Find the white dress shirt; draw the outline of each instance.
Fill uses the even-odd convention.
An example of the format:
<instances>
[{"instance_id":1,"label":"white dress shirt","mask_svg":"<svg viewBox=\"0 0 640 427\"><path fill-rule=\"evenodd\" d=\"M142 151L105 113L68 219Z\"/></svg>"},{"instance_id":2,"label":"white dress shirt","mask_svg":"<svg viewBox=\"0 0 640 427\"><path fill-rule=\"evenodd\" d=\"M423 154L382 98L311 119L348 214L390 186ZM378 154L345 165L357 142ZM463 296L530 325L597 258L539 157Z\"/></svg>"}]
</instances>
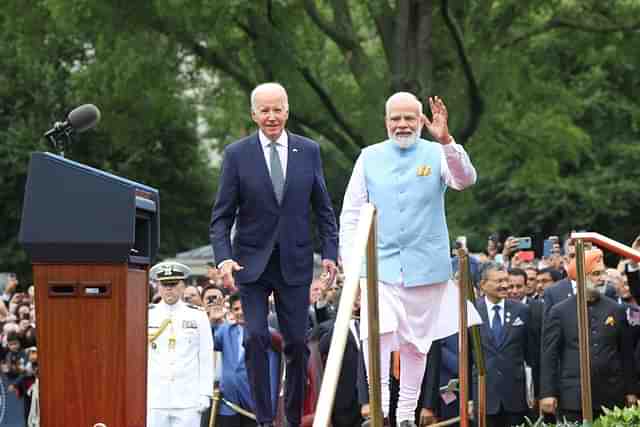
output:
<instances>
[{"instance_id":1,"label":"white dress shirt","mask_svg":"<svg viewBox=\"0 0 640 427\"><path fill-rule=\"evenodd\" d=\"M500 314L501 321L503 326L505 325L505 300L501 299L497 304L492 303L485 295L485 301L487 308L487 312L490 325L488 326L493 327L494 317L495 319L495 314L492 308L497 305L501 307Z\"/></svg>"},{"instance_id":2,"label":"white dress shirt","mask_svg":"<svg viewBox=\"0 0 640 427\"><path fill-rule=\"evenodd\" d=\"M287 132L283 130L281 134L276 141L276 148L278 152L280 160L283 170L283 177L287 178L286 177L287 166L288 156L288 137ZM271 175L270 155L271 149L269 145L272 141L267 138L261 130L259 130L258 135L260 143L261 143L265 160L269 173Z\"/></svg>"}]
</instances>

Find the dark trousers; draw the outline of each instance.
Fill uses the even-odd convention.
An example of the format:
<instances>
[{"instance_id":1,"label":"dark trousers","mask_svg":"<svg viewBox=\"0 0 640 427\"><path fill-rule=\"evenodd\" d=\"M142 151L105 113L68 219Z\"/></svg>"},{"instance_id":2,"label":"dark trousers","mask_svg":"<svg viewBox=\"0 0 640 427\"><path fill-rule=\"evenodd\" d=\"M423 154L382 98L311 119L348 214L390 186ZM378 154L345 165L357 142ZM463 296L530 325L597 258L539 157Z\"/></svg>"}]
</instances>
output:
<instances>
[{"instance_id":1,"label":"dark trousers","mask_svg":"<svg viewBox=\"0 0 640 427\"><path fill-rule=\"evenodd\" d=\"M306 344L309 310L309 284L301 286L290 286L285 283L281 273L279 251L275 248L264 271L256 282L239 285L245 321L245 334L244 339L246 367L253 397L256 407L257 423L273 422L274 417L270 387L270 378L267 351L271 344L271 336L267 324L269 294L274 293L278 322L284 341L284 355L286 362L285 395L284 400L286 417L292 427L300 425L305 394L306 374L309 351Z\"/></svg>"},{"instance_id":2,"label":"dark trousers","mask_svg":"<svg viewBox=\"0 0 640 427\"><path fill-rule=\"evenodd\" d=\"M356 403L350 408L343 408L339 410L334 409L331 418L332 427L349 427L360 426L363 421L360 412L360 406Z\"/></svg>"},{"instance_id":3,"label":"dark trousers","mask_svg":"<svg viewBox=\"0 0 640 427\"><path fill-rule=\"evenodd\" d=\"M216 419L216 427L255 427L256 421L242 415L236 415L228 416L218 415Z\"/></svg>"},{"instance_id":4,"label":"dark trousers","mask_svg":"<svg viewBox=\"0 0 640 427\"><path fill-rule=\"evenodd\" d=\"M495 414L486 416L487 423L487 427L507 427L518 426L526 421L525 420L526 412L522 412L514 413L505 411L502 407L499 413Z\"/></svg>"}]
</instances>

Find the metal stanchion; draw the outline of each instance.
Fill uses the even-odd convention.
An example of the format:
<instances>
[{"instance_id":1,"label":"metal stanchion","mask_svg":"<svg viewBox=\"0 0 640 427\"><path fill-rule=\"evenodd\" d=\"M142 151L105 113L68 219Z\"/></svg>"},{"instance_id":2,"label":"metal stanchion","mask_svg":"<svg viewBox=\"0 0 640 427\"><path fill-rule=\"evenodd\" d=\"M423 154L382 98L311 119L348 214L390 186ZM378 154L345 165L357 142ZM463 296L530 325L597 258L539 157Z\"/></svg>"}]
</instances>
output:
<instances>
[{"instance_id":1,"label":"metal stanchion","mask_svg":"<svg viewBox=\"0 0 640 427\"><path fill-rule=\"evenodd\" d=\"M583 420L589 424L593 422L593 414L591 394L590 359L589 348L589 323L586 292L585 252L583 239L577 239L575 244L577 273L577 309L580 367L581 391L582 414Z\"/></svg>"},{"instance_id":2,"label":"metal stanchion","mask_svg":"<svg viewBox=\"0 0 640 427\"><path fill-rule=\"evenodd\" d=\"M461 350L459 358L459 372L463 372L467 380L464 381L467 395L467 402L469 399L468 394L470 387L471 376L468 371L469 344L469 335L473 349L473 354L478 374L478 401L475 409L476 413L477 427L486 427L486 404L487 400L486 389L486 369L482 347L480 331L480 326L476 325L472 326L470 332L468 332L468 318L467 301L474 303L475 295L471 278L469 259L468 255L465 249L458 250L459 264L460 313L461 327L461 332L463 323L465 327L464 340L465 345L464 349L465 355L463 359ZM464 402L462 395L463 380L460 375L460 405ZM464 416L469 417L467 405L465 403L466 412ZM461 411L460 419L463 419L463 412ZM460 347L463 350L461 337ZM449 425L440 423L435 426L442 425Z\"/></svg>"},{"instance_id":3,"label":"metal stanchion","mask_svg":"<svg viewBox=\"0 0 640 427\"><path fill-rule=\"evenodd\" d=\"M334 402L336 388L342 364L342 360L349 332L349 326L353 305L356 298L359 285L362 260L366 254L370 253L371 230L375 230L373 224L375 220L375 207L371 204L367 204L361 209L356 237L353 246L353 265L345 265L345 283L341 294L339 307L335 322L334 330L324 372L313 423L313 427L328 427L330 423L330 417ZM379 349L377 306L377 294L374 300L376 304L375 326L370 327L370 342L376 341ZM373 256L370 256L369 263L375 265L375 280L377 284L377 253L375 249L375 235L374 237ZM378 409L374 405L375 396L371 400L372 415L380 410L380 399L378 390ZM380 376L378 364L378 371L377 382L374 383L374 373L371 374L370 383L376 384L379 391ZM373 360L379 360L379 351L376 356ZM378 416L378 422L383 421ZM371 338L375 336L377 341Z\"/></svg>"},{"instance_id":4,"label":"metal stanchion","mask_svg":"<svg viewBox=\"0 0 640 427\"><path fill-rule=\"evenodd\" d=\"M468 276L468 258L465 249L458 249L459 266L458 270L459 308L459 356L458 360L459 374L459 401L460 423L460 427L470 427L468 408L470 376L468 366L469 355L468 338L467 295L467 290L464 284L465 280Z\"/></svg>"},{"instance_id":5,"label":"metal stanchion","mask_svg":"<svg viewBox=\"0 0 640 427\"><path fill-rule=\"evenodd\" d=\"M220 402L220 391L218 385L216 384L213 391L211 410L209 420L209 427L215 427L216 423L217 414Z\"/></svg>"},{"instance_id":6,"label":"metal stanchion","mask_svg":"<svg viewBox=\"0 0 640 427\"><path fill-rule=\"evenodd\" d=\"M372 427L383 427L383 417L381 403L380 374L380 337L379 318L378 295L378 270L377 247L377 228L376 223L377 213L374 211L374 220L371 224L367 248L367 286L368 332L369 382L370 411Z\"/></svg>"}]
</instances>

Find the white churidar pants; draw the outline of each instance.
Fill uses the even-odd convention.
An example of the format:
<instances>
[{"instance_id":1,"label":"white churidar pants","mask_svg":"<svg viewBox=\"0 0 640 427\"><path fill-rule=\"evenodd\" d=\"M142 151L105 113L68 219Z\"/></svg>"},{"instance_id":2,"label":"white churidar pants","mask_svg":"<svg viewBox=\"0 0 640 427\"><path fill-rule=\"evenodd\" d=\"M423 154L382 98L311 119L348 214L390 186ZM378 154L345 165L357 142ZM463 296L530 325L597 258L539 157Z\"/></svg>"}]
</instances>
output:
<instances>
[{"instance_id":1,"label":"white churidar pants","mask_svg":"<svg viewBox=\"0 0 640 427\"><path fill-rule=\"evenodd\" d=\"M426 355L434 341L459 332L458 287L451 281L426 286L405 287L400 284L388 284L380 281L378 289L379 299L381 390L382 408L384 416L388 416L390 397L389 385L390 355L392 351L400 351L400 391L396 418L398 423L407 420L414 420L417 403L426 367ZM361 279L361 336L367 372L369 374L368 347L368 323L366 279ZM468 326L481 323L480 317L472 304L468 303Z\"/></svg>"}]
</instances>

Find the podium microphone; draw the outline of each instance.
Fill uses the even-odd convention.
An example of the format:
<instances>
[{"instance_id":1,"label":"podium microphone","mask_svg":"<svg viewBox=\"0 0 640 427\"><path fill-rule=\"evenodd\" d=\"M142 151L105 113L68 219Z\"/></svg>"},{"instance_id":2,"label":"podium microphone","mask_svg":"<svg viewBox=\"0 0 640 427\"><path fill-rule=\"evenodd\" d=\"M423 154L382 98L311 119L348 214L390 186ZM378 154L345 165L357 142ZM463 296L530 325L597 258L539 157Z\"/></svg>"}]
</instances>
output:
<instances>
[{"instance_id":1,"label":"podium microphone","mask_svg":"<svg viewBox=\"0 0 640 427\"><path fill-rule=\"evenodd\" d=\"M68 115L66 121L54 123L53 127L43 134L52 144L57 149L59 145L61 149L61 154L64 158L64 143L69 141L72 134L83 132L92 128L99 122L101 114L98 108L92 104L84 104L71 111Z\"/></svg>"}]
</instances>

